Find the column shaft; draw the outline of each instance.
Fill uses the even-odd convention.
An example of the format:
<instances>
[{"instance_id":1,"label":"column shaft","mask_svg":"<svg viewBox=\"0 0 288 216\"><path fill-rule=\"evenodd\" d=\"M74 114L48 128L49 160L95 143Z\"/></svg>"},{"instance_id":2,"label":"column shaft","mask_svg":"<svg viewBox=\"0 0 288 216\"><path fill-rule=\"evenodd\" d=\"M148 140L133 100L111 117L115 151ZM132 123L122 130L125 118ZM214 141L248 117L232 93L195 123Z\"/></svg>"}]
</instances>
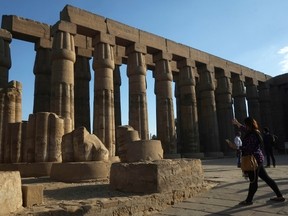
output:
<instances>
[{"instance_id":1,"label":"column shaft","mask_svg":"<svg viewBox=\"0 0 288 216\"><path fill-rule=\"evenodd\" d=\"M42 112L46 112L50 111L50 107L51 77L51 49L43 48L38 48L36 52L36 57L33 71L35 75L34 96L34 102L33 113Z\"/></svg>"},{"instance_id":2,"label":"column shaft","mask_svg":"<svg viewBox=\"0 0 288 216\"><path fill-rule=\"evenodd\" d=\"M231 123L232 119L233 119L232 100L232 86L230 80L230 76L229 78L230 73L221 70L216 72L217 83L217 87L215 92L216 94L216 101L217 115L219 131L219 139L221 148L224 153L232 154L236 153L231 148L230 149L225 141L225 139L235 140L234 139L235 135L234 134L234 129Z\"/></svg>"},{"instance_id":3,"label":"column shaft","mask_svg":"<svg viewBox=\"0 0 288 216\"><path fill-rule=\"evenodd\" d=\"M200 141L204 146L206 156L222 156L223 154L221 151L219 141L219 135L217 118L216 109L215 95L214 90L215 90L214 77L212 74L213 69L212 67L208 69L206 65L202 65L198 68L197 66L200 77L199 89L201 98L200 103L201 115L199 121L201 121L200 126L201 126L200 131Z\"/></svg>"},{"instance_id":4,"label":"column shaft","mask_svg":"<svg viewBox=\"0 0 288 216\"><path fill-rule=\"evenodd\" d=\"M51 93L51 111L60 116L64 118L64 123L65 133L71 132L74 128L74 63L76 59L74 43L74 36L73 36L76 32L76 25L74 24L61 21L61 22L54 26L55 30L53 41L52 54L52 73L51 82L52 86ZM68 28L71 32L67 32Z\"/></svg>"},{"instance_id":5,"label":"column shaft","mask_svg":"<svg viewBox=\"0 0 288 216\"><path fill-rule=\"evenodd\" d=\"M130 47L129 51L127 69L127 75L129 78L129 123L133 128L139 132L140 138L144 140L149 139L148 122L147 104L146 87L147 87L146 80L146 70L145 55L142 53L136 50L134 46Z\"/></svg>"},{"instance_id":6,"label":"column shaft","mask_svg":"<svg viewBox=\"0 0 288 216\"><path fill-rule=\"evenodd\" d=\"M269 84L265 83L261 83L259 86L259 97L260 113L261 123L263 127L267 127L270 128L270 131L273 127L272 117L271 104L271 100L270 89ZM273 132L272 130L271 132Z\"/></svg>"},{"instance_id":7,"label":"column shaft","mask_svg":"<svg viewBox=\"0 0 288 216\"><path fill-rule=\"evenodd\" d=\"M75 100L74 99L75 105L74 107L75 111L75 128L77 128L83 126L90 132L91 131L90 118L90 94L89 83L91 79L90 67L89 62L90 58L81 56L76 56L76 61L74 67L74 79L75 84L74 88Z\"/></svg>"},{"instance_id":8,"label":"column shaft","mask_svg":"<svg viewBox=\"0 0 288 216\"><path fill-rule=\"evenodd\" d=\"M234 117L240 121L241 122L247 117L246 100L246 92L244 83L241 77L240 76L236 76L232 78L233 87L232 85L232 93L234 105Z\"/></svg>"},{"instance_id":9,"label":"column shaft","mask_svg":"<svg viewBox=\"0 0 288 216\"><path fill-rule=\"evenodd\" d=\"M180 115L181 115L179 124L181 136L180 137L180 142L182 147L180 152L185 155L195 155L196 152L199 156L200 151L199 130L198 123L197 102L195 88L195 68L194 61L191 66L186 62L180 69L179 75L180 77L179 83L180 103ZM177 120L178 122L178 117Z\"/></svg>"},{"instance_id":10,"label":"column shaft","mask_svg":"<svg viewBox=\"0 0 288 216\"><path fill-rule=\"evenodd\" d=\"M170 64L168 60L162 53L156 57L155 64L155 69L154 73L155 81L156 106L157 122L157 138L161 140L162 146L164 150L164 154L173 154L177 153L175 125L174 111L172 95L172 85L173 77Z\"/></svg>"},{"instance_id":11,"label":"column shaft","mask_svg":"<svg viewBox=\"0 0 288 216\"><path fill-rule=\"evenodd\" d=\"M260 113L260 108L258 91L257 86L255 83L256 80L247 80L246 83L246 90L247 96L246 96L248 104L248 110L249 116L253 117L258 123L259 124L261 124Z\"/></svg>"},{"instance_id":12,"label":"column shaft","mask_svg":"<svg viewBox=\"0 0 288 216\"><path fill-rule=\"evenodd\" d=\"M101 140L108 150L110 156L115 156L115 126L114 103L114 84L113 80L114 60L113 46L107 43L96 41L94 47L94 55L93 68L95 72L94 91L94 112L93 133Z\"/></svg>"},{"instance_id":13,"label":"column shaft","mask_svg":"<svg viewBox=\"0 0 288 216\"><path fill-rule=\"evenodd\" d=\"M115 128L116 128L121 125L122 125L121 114L121 94L120 90L121 82L120 65L115 65L115 68L113 72L114 84L114 98L115 116Z\"/></svg>"}]
</instances>

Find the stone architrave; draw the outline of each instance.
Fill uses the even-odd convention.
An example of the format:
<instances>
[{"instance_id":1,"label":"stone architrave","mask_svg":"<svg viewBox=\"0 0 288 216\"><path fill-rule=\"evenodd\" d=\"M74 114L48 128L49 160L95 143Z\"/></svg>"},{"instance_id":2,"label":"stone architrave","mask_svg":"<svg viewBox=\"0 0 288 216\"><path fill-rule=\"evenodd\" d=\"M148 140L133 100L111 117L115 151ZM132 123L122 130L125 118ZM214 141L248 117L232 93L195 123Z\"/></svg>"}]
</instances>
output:
<instances>
[{"instance_id":1,"label":"stone architrave","mask_svg":"<svg viewBox=\"0 0 288 216\"><path fill-rule=\"evenodd\" d=\"M33 71L35 75L34 96L34 100L33 113L42 112L46 112L50 111L50 104L51 72L51 48L46 48L38 47L36 51L36 57Z\"/></svg>"},{"instance_id":2,"label":"stone architrave","mask_svg":"<svg viewBox=\"0 0 288 216\"><path fill-rule=\"evenodd\" d=\"M80 127L69 133L64 135L62 139L62 154L63 162L74 162L97 161L108 161L109 157L109 153L107 149L99 138L95 135L88 132L85 127Z\"/></svg>"},{"instance_id":3,"label":"stone architrave","mask_svg":"<svg viewBox=\"0 0 288 216\"><path fill-rule=\"evenodd\" d=\"M59 116L64 118L64 125L65 133L71 132L74 128L74 65L76 58L74 40L74 36L76 33L76 25L72 23L60 21L55 25L53 27L53 32L52 61L51 93L51 112L55 113Z\"/></svg>"},{"instance_id":4,"label":"stone architrave","mask_svg":"<svg viewBox=\"0 0 288 216\"><path fill-rule=\"evenodd\" d=\"M0 88L5 88L8 82L9 78L8 79L9 73L8 75L9 70L11 67L11 63L10 44L12 39L12 35L7 31L3 29L0 28Z\"/></svg>"},{"instance_id":5,"label":"stone architrave","mask_svg":"<svg viewBox=\"0 0 288 216\"><path fill-rule=\"evenodd\" d=\"M55 113L43 112L38 112L40 113L30 114L27 125L27 133L26 138L25 145L23 145L23 156L22 158L23 162L62 162L61 153L61 145L62 137L64 134L64 119L58 117Z\"/></svg>"},{"instance_id":6,"label":"stone architrave","mask_svg":"<svg viewBox=\"0 0 288 216\"><path fill-rule=\"evenodd\" d=\"M109 151L109 156L115 156L115 121L114 98L114 90L113 71L115 66L114 57L113 47L115 43L115 38L110 35L102 33L94 38L94 49L93 68L95 72L94 81L94 113L93 128L93 132L104 144Z\"/></svg>"},{"instance_id":7,"label":"stone architrave","mask_svg":"<svg viewBox=\"0 0 288 216\"><path fill-rule=\"evenodd\" d=\"M271 99L270 88L268 84L266 83L259 83L259 97L260 113L261 123L263 127L273 128L272 116L271 107Z\"/></svg>"},{"instance_id":8,"label":"stone architrave","mask_svg":"<svg viewBox=\"0 0 288 216\"><path fill-rule=\"evenodd\" d=\"M246 100L246 91L243 78L242 76L237 75L233 77L232 78L232 94L234 106L234 117L240 121L241 122L247 117Z\"/></svg>"},{"instance_id":9,"label":"stone architrave","mask_svg":"<svg viewBox=\"0 0 288 216\"><path fill-rule=\"evenodd\" d=\"M219 131L219 138L222 151L226 154L232 153L234 155L235 151L230 148L229 147L226 142L225 139L234 140L235 135L234 132L234 128L231 123L233 118L232 99L232 85L230 81L230 72L217 68L217 70L215 74L217 81L217 85L215 93L216 99L216 103L217 115Z\"/></svg>"},{"instance_id":10,"label":"stone architrave","mask_svg":"<svg viewBox=\"0 0 288 216\"><path fill-rule=\"evenodd\" d=\"M199 89L201 98L200 103L201 114L198 121L201 121L200 136L200 141L203 146L204 144L205 151L206 156L223 156L220 146L219 141L219 136L217 116L216 111L215 90L214 75L211 73L214 73L214 68L210 66L206 65L202 65L199 67L197 67L200 78Z\"/></svg>"},{"instance_id":11,"label":"stone architrave","mask_svg":"<svg viewBox=\"0 0 288 216\"><path fill-rule=\"evenodd\" d=\"M175 123L173 102L172 95L172 85L173 77L171 67L169 62L173 56L167 53L159 53L154 56L155 68L154 74L155 80L155 86L154 91L156 95L156 104L157 126L157 138L161 141L164 152L164 155L174 154L177 153Z\"/></svg>"},{"instance_id":12,"label":"stone architrave","mask_svg":"<svg viewBox=\"0 0 288 216\"><path fill-rule=\"evenodd\" d=\"M260 114L259 93L258 95L258 81L251 79L247 79L245 83L246 85L246 95L248 107L248 110L249 116L253 117L259 124L261 123Z\"/></svg>"},{"instance_id":13,"label":"stone architrave","mask_svg":"<svg viewBox=\"0 0 288 216\"><path fill-rule=\"evenodd\" d=\"M74 102L75 102L74 106L75 112L75 128L77 128L83 126L89 131L91 131L90 120L90 94L89 83L91 79L90 65L89 62L90 58L82 56L77 55L76 57L76 61L74 67L74 84L75 82L74 89L74 94L75 98Z\"/></svg>"},{"instance_id":14,"label":"stone architrave","mask_svg":"<svg viewBox=\"0 0 288 216\"><path fill-rule=\"evenodd\" d=\"M140 44L135 43L131 46L127 48L126 52L128 56L127 71L127 75L129 79L129 123L134 129L138 131L141 139L145 140L149 139L148 122L147 100L146 91L147 86L146 79L146 73L147 71L145 59L146 47Z\"/></svg>"},{"instance_id":15,"label":"stone architrave","mask_svg":"<svg viewBox=\"0 0 288 216\"><path fill-rule=\"evenodd\" d=\"M179 88L178 86L180 97L179 95L180 101L180 119L177 118L177 122L179 121L178 125L180 126L180 132L181 134L179 138L181 145L181 152L185 157L190 156L201 156L200 150L199 129L198 125L197 102L195 88L195 62L187 59L179 63L180 70L179 75Z\"/></svg>"}]
</instances>

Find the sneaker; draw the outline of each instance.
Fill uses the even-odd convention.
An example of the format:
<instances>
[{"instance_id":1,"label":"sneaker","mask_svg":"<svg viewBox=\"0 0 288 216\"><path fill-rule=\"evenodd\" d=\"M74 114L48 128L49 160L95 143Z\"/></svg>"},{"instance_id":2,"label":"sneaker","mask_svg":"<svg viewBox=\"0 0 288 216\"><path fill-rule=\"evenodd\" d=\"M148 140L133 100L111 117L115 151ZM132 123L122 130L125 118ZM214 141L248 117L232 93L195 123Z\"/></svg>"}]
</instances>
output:
<instances>
[{"instance_id":1,"label":"sneaker","mask_svg":"<svg viewBox=\"0 0 288 216\"><path fill-rule=\"evenodd\" d=\"M252 205L253 203L251 200L250 202L245 200L243 201L242 201L238 204L244 206Z\"/></svg>"},{"instance_id":2,"label":"sneaker","mask_svg":"<svg viewBox=\"0 0 288 216\"><path fill-rule=\"evenodd\" d=\"M272 197L274 198L270 198L270 201L280 202L284 202L285 200L285 198L283 197Z\"/></svg>"}]
</instances>

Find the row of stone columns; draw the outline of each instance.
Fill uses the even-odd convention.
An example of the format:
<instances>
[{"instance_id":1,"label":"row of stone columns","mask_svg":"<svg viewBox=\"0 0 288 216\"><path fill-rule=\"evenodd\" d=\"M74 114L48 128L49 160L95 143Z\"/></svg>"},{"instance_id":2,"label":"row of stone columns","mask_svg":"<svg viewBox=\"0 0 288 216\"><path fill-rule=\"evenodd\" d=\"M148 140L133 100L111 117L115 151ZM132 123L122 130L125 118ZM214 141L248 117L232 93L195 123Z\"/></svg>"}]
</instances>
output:
<instances>
[{"instance_id":1,"label":"row of stone columns","mask_svg":"<svg viewBox=\"0 0 288 216\"><path fill-rule=\"evenodd\" d=\"M157 138L161 140L165 154L173 154L179 152L192 156L205 154L213 156L221 156L224 152L229 151L223 141L234 136L234 131L231 125L231 120L234 116L232 106L233 101L235 117L242 121L247 115L246 103L248 104L249 114L260 120L260 111L258 85L253 79L246 79L242 76L231 73L223 69L200 63L196 63L191 59L183 59L176 64L180 72L178 78L173 76L170 63L172 59L172 53L160 52L152 56L155 66L153 73L155 80L156 110L157 118ZM77 25L62 21L53 26L53 44L52 48L36 46L36 56L34 68L35 80L34 107L33 112L53 112L64 119L64 134L71 132L75 127L84 126L90 131L89 84L91 78L89 62L90 56L82 56L78 54L74 44L74 37ZM115 127L121 124L120 88L121 82L120 65L116 63L114 57L115 37L100 32L93 40L94 51L93 56L93 68L95 72L94 81L94 108L93 131L105 145L109 151L110 156L114 156L116 151L115 142ZM147 66L145 60L146 46L136 43L126 47L127 63L127 74L129 81L129 125L138 131L141 139L149 139L147 101L146 90L147 86L146 79ZM8 71L11 65L9 44L12 38L2 36L0 41L1 49L0 72L4 83L8 83ZM178 144L181 147L177 149L177 142L173 101L172 86L172 81L176 82ZM266 114L269 110L268 101L262 100L266 105ZM199 75L198 82L195 81L196 71ZM267 95L270 89L263 88Z\"/></svg>"}]
</instances>

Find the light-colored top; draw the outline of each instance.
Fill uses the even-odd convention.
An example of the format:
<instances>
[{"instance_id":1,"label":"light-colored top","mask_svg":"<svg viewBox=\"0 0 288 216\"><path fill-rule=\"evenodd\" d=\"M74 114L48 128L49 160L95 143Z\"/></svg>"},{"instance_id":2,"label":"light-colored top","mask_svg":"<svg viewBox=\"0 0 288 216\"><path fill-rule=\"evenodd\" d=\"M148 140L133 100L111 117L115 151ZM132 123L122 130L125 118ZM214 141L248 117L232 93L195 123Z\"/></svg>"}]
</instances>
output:
<instances>
[{"instance_id":1,"label":"light-colored top","mask_svg":"<svg viewBox=\"0 0 288 216\"><path fill-rule=\"evenodd\" d=\"M238 150L239 148L240 150L241 145L242 147L242 142L240 137L238 136L237 135L234 139L234 142Z\"/></svg>"}]
</instances>

